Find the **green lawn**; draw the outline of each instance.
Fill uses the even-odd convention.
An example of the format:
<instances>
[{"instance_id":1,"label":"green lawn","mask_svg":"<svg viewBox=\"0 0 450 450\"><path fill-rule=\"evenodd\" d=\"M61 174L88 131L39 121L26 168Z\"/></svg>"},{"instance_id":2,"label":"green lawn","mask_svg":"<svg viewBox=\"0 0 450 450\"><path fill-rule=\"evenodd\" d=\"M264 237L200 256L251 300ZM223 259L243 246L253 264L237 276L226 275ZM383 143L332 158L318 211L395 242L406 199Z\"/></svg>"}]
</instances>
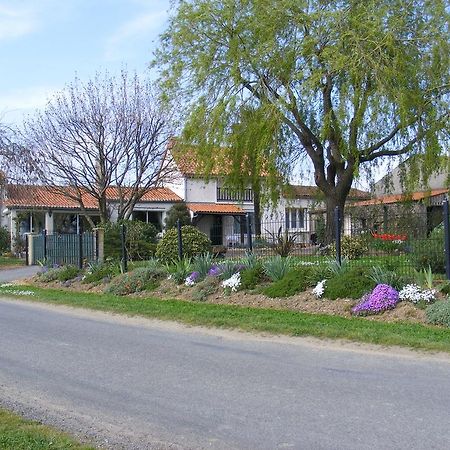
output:
<instances>
[{"instance_id":1,"label":"green lawn","mask_svg":"<svg viewBox=\"0 0 450 450\"><path fill-rule=\"evenodd\" d=\"M93 450L93 447L82 445L66 434L33 421L26 420L16 415L2 409L0 409L0 448L3 450L42 450L55 449L66 450L70 449L77 450Z\"/></svg>"},{"instance_id":2,"label":"green lawn","mask_svg":"<svg viewBox=\"0 0 450 450\"><path fill-rule=\"evenodd\" d=\"M0 270L2 267L11 266L24 265L26 260L18 258L14 257L10 257L0 256Z\"/></svg>"},{"instance_id":3,"label":"green lawn","mask_svg":"<svg viewBox=\"0 0 450 450\"><path fill-rule=\"evenodd\" d=\"M122 297L106 294L80 293L64 290L48 289L26 286L2 289L10 296L14 289L32 291L34 296L26 296L28 300L79 307L158 319L179 321L187 324L281 334L296 336L314 336L320 338L343 339L354 341L385 345L396 345L419 349L450 352L450 329L407 323L386 323L367 320L360 318L348 318L326 315L318 315L296 312L223 305L218 305L172 300L161 300L153 298L138 298Z\"/></svg>"}]
</instances>

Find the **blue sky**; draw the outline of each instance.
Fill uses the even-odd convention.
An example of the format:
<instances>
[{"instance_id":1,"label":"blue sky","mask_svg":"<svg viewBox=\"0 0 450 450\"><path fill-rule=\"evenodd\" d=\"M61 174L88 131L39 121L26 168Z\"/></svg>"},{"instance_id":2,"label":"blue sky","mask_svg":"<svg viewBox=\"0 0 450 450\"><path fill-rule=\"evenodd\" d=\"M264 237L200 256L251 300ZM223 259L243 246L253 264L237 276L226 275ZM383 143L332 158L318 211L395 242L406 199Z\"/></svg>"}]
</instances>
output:
<instances>
[{"instance_id":1,"label":"blue sky","mask_svg":"<svg viewBox=\"0 0 450 450\"><path fill-rule=\"evenodd\" d=\"M47 98L77 77L88 80L97 71L107 70L114 73L125 67L129 70L141 73L148 72L148 65L158 41L158 36L166 27L171 0L0 0L0 109L0 122L20 124L24 115L44 106Z\"/></svg>"}]
</instances>

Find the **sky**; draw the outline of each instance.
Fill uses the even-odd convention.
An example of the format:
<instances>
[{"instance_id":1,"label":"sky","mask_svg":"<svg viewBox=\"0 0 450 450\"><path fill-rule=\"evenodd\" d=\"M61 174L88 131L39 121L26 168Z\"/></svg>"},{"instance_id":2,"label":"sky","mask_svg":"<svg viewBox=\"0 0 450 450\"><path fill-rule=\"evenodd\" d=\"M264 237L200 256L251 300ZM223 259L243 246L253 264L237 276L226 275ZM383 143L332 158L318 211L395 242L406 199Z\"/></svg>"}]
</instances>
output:
<instances>
[{"instance_id":1,"label":"sky","mask_svg":"<svg viewBox=\"0 0 450 450\"><path fill-rule=\"evenodd\" d=\"M158 38L167 25L170 0L0 0L0 88L0 122L20 125L24 116L44 107L47 99L77 77L83 80L89 79L98 71L106 70L114 74L125 68L131 72L149 73L148 66L158 42Z\"/></svg>"}]
</instances>

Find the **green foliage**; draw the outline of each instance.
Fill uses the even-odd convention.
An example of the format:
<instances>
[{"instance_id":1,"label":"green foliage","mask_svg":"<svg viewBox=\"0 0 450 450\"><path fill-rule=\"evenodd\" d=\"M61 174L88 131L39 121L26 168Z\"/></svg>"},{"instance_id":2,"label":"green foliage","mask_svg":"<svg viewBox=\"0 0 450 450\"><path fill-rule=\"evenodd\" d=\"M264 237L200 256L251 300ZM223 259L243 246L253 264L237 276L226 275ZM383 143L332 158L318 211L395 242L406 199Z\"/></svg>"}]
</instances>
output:
<instances>
[{"instance_id":1,"label":"green foliage","mask_svg":"<svg viewBox=\"0 0 450 450\"><path fill-rule=\"evenodd\" d=\"M162 37L156 57L165 98L185 101L187 118L184 136L188 144L197 143L207 172L211 174L218 144L244 150L230 153L231 165L239 167L254 156L247 143L256 141L258 167L264 167L263 161L285 161L285 156L298 156L303 149L314 162L316 179L331 201L341 196L356 174L376 167L376 158L424 151L424 179L438 166L438 155L445 150L448 107L447 94L449 57L448 14L445 0L406 2L386 0L329 2L288 0L198 0L179 2ZM266 178L269 189L279 186L279 174L284 165L271 163ZM248 114L249 103L254 111Z\"/></svg>"},{"instance_id":2,"label":"green foliage","mask_svg":"<svg viewBox=\"0 0 450 450\"><path fill-rule=\"evenodd\" d=\"M432 231L427 239L413 241L412 248L411 260L414 266L418 270L427 270L430 266L432 273L445 273L444 235L443 227L438 227Z\"/></svg>"},{"instance_id":3,"label":"green foliage","mask_svg":"<svg viewBox=\"0 0 450 450\"><path fill-rule=\"evenodd\" d=\"M274 257L270 257L263 261L263 266L264 272L270 280L275 281L281 280L294 266L295 262L291 257L282 257L278 255Z\"/></svg>"},{"instance_id":4,"label":"green foliage","mask_svg":"<svg viewBox=\"0 0 450 450\"><path fill-rule=\"evenodd\" d=\"M0 252L2 253L10 250L10 232L4 227L0 227Z\"/></svg>"},{"instance_id":5,"label":"green foliage","mask_svg":"<svg viewBox=\"0 0 450 450\"><path fill-rule=\"evenodd\" d=\"M240 271L241 265L235 261L233 260L225 260L218 264L220 271L219 279L220 278L224 280L231 278L234 274Z\"/></svg>"},{"instance_id":6,"label":"green foliage","mask_svg":"<svg viewBox=\"0 0 450 450\"><path fill-rule=\"evenodd\" d=\"M220 285L220 280L216 277L206 277L205 279L195 284L192 290L192 300L202 302L207 300L208 296L214 294L218 289Z\"/></svg>"},{"instance_id":7,"label":"green foliage","mask_svg":"<svg viewBox=\"0 0 450 450\"><path fill-rule=\"evenodd\" d=\"M165 229L168 230L172 228L177 228L177 220L179 219L182 225L180 226L191 225L191 220L190 213L185 202L179 202L181 203L176 203L171 207L167 213L165 220Z\"/></svg>"},{"instance_id":8,"label":"green foliage","mask_svg":"<svg viewBox=\"0 0 450 450\"><path fill-rule=\"evenodd\" d=\"M252 267L249 267L241 271L241 283L240 290L251 290L255 289L258 285L266 279L264 270L261 264L257 264Z\"/></svg>"},{"instance_id":9,"label":"green foliage","mask_svg":"<svg viewBox=\"0 0 450 450\"><path fill-rule=\"evenodd\" d=\"M348 263L348 259L344 258L341 260L341 264L338 263L336 259L334 259L330 258L326 260L324 270L324 274L325 278L327 278L335 276L340 274L346 270L347 270L349 266Z\"/></svg>"},{"instance_id":10,"label":"green foliage","mask_svg":"<svg viewBox=\"0 0 450 450\"><path fill-rule=\"evenodd\" d=\"M380 266L375 266L371 268L368 276L376 285L381 284L385 284L389 285L393 287L398 291L406 285L410 281L403 275L397 274L395 271L386 269Z\"/></svg>"},{"instance_id":11,"label":"green foliage","mask_svg":"<svg viewBox=\"0 0 450 450\"><path fill-rule=\"evenodd\" d=\"M442 325L450 328L450 300L447 298L446 300L438 301L431 305L426 308L426 315L428 322L437 325Z\"/></svg>"},{"instance_id":12,"label":"green foliage","mask_svg":"<svg viewBox=\"0 0 450 450\"><path fill-rule=\"evenodd\" d=\"M199 278L202 279L206 277L213 263L213 255L209 253L204 253L206 254L197 255L193 260L192 265L193 271L195 271L199 273Z\"/></svg>"},{"instance_id":13,"label":"green foliage","mask_svg":"<svg viewBox=\"0 0 450 450\"><path fill-rule=\"evenodd\" d=\"M160 280L165 276L166 272L162 267L158 269L152 268L140 267L130 272L122 274L114 278L104 291L107 293L118 295L125 295L146 290L151 290L156 288Z\"/></svg>"},{"instance_id":14,"label":"green foliage","mask_svg":"<svg viewBox=\"0 0 450 450\"><path fill-rule=\"evenodd\" d=\"M268 296L273 298L280 297L288 297L304 291L311 286L311 278L313 275L314 269L310 267L301 267L289 272L281 279L273 283L264 289L263 293Z\"/></svg>"},{"instance_id":15,"label":"green foliage","mask_svg":"<svg viewBox=\"0 0 450 450\"><path fill-rule=\"evenodd\" d=\"M201 254L210 253L212 249L211 242L207 236L196 228L192 226L182 226L183 255L189 258L191 258ZM157 246L156 257L165 263L169 263L178 259L178 242L177 229L173 228L166 231Z\"/></svg>"},{"instance_id":16,"label":"green foliage","mask_svg":"<svg viewBox=\"0 0 450 450\"><path fill-rule=\"evenodd\" d=\"M193 272L192 267L192 263L190 258L185 257L180 260L176 260L170 265L166 265L166 269L170 276L177 284L181 284L185 282L186 278Z\"/></svg>"},{"instance_id":17,"label":"green foliage","mask_svg":"<svg viewBox=\"0 0 450 450\"><path fill-rule=\"evenodd\" d=\"M360 266L354 266L327 280L325 287L324 297L334 300L338 298L348 298L359 299L366 293L372 290L375 286L375 282L369 278L369 272L367 268Z\"/></svg>"},{"instance_id":18,"label":"green foliage","mask_svg":"<svg viewBox=\"0 0 450 450\"><path fill-rule=\"evenodd\" d=\"M295 249L296 239L299 235L299 233L291 233L286 229L283 233L281 225L279 229L276 234L269 232L268 233L273 243L272 246L276 254L282 257L286 257L290 255L290 253Z\"/></svg>"},{"instance_id":19,"label":"green foliage","mask_svg":"<svg viewBox=\"0 0 450 450\"><path fill-rule=\"evenodd\" d=\"M62 266L63 267L52 268L38 274L39 281L46 283L58 280L62 282L74 279L80 274L80 269L72 265Z\"/></svg>"},{"instance_id":20,"label":"green foliage","mask_svg":"<svg viewBox=\"0 0 450 450\"><path fill-rule=\"evenodd\" d=\"M119 264L117 262L107 261L109 262L97 263L90 263L87 268L85 274L83 278L83 283L89 284L90 283L97 283L102 281L111 279L114 276L119 274L120 272Z\"/></svg>"},{"instance_id":21,"label":"green foliage","mask_svg":"<svg viewBox=\"0 0 450 450\"><path fill-rule=\"evenodd\" d=\"M117 259L121 259L121 224L125 225L126 229L126 247L127 255L129 260L146 260L154 256L156 251L156 237L158 232L156 228L153 224L139 221L121 221L117 223L108 223L105 229L105 241L104 245L105 257Z\"/></svg>"},{"instance_id":22,"label":"green foliage","mask_svg":"<svg viewBox=\"0 0 450 450\"><path fill-rule=\"evenodd\" d=\"M367 254L368 250L367 241L364 236L350 236L346 235L342 236L341 243L341 257L351 260L358 259ZM330 256L335 258L336 254L336 248L334 242L330 247L329 252Z\"/></svg>"}]
</instances>

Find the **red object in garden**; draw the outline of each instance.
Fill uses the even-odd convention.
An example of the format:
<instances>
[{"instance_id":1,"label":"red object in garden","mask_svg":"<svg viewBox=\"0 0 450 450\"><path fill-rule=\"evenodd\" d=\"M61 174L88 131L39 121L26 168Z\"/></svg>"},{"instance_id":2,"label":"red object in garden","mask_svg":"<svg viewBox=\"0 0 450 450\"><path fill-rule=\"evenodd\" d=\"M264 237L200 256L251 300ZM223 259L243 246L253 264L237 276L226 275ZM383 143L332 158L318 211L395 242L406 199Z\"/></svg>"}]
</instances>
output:
<instances>
[{"instance_id":1,"label":"red object in garden","mask_svg":"<svg viewBox=\"0 0 450 450\"><path fill-rule=\"evenodd\" d=\"M372 233L372 236L376 239L380 239L386 241L392 241L397 240L406 241L407 239L407 235L403 234L389 234L385 233L385 234Z\"/></svg>"}]
</instances>

